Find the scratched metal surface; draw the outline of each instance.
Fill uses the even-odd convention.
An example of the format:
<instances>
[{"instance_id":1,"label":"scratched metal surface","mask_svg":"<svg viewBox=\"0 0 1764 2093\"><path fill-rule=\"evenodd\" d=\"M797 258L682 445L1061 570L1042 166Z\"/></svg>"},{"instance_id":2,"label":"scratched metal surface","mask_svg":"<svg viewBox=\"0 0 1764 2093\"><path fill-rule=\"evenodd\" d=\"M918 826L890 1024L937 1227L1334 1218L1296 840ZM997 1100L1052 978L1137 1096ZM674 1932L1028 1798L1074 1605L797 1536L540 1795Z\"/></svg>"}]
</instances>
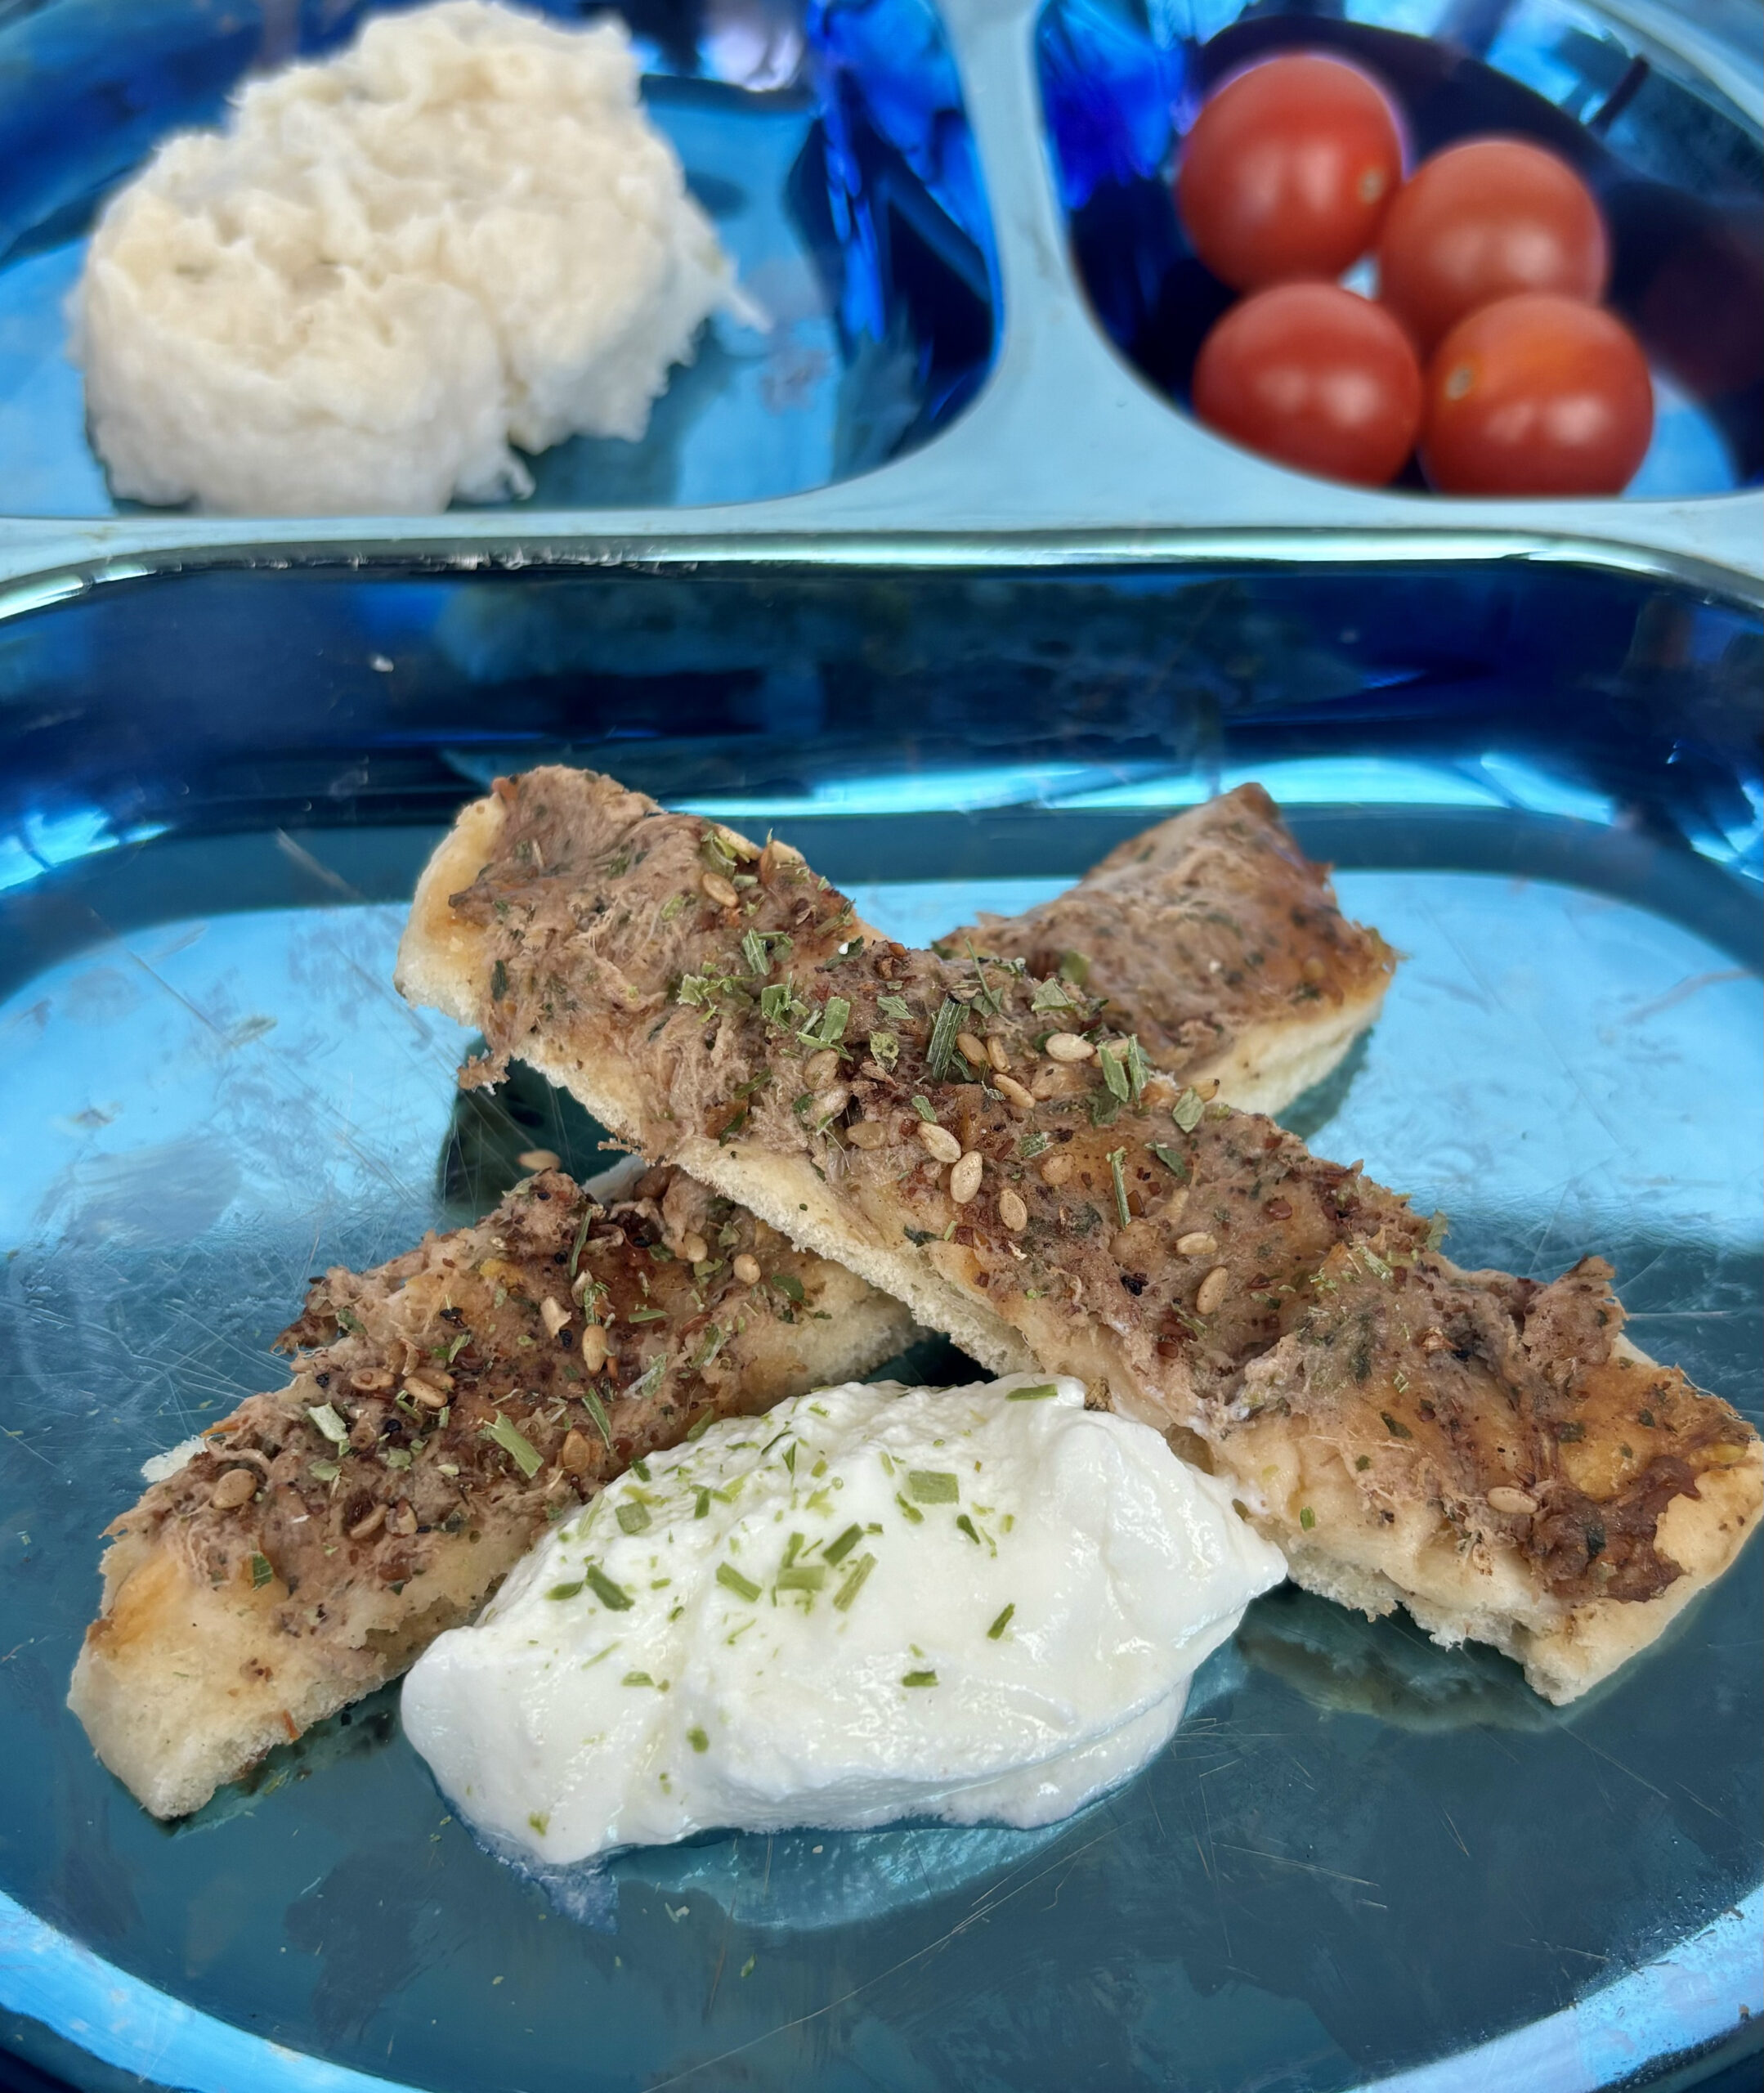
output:
<instances>
[{"instance_id":1,"label":"scratched metal surface","mask_svg":"<svg viewBox=\"0 0 1764 2093\"><path fill-rule=\"evenodd\" d=\"M1067 1824L1035 1834L902 1828L854 1838L715 1839L620 1862L613 1907L584 1918L473 1847L399 1733L395 1691L320 1732L181 1826L155 1826L94 1763L61 1696L95 1590L98 1529L137 1492L139 1463L280 1375L266 1347L325 1262L369 1262L471 1211L536 1134L580 1152L591 1137L529 1092L501 1120L459 1118L451 1080L463 1036L392 994L396 908L339 904L216 915L199 851L171 885L164 919L46 964L0 1005L9 1080L0 1161L0 1898L20 1921L0 1933L0 2033L93 2087L125 2082L111 2065L156 1996L159 2048L128 2062L184 2084L338 2086L551 2089L652 2086L1341 2089L1471 2054L1491 2037L1541 2026L1711 1925L1759 1885L1760 1604L1755 1561L1726 1581L1627 1674L1570 1711L1548 1710L1499 1658L1436 1652L1399 1621L1370 1626L1302 1595L1269 1598L1207 1671L1184 1729L1143 1777ZM1760 984L1677 921L1583 889L1425 870L1345 874L1345 899L1410 955L1369 1044L1293 1118L1309 1137L1448 1211L1458 1256L1546 1274L1596 1247L1613 1256L1641 1342L1758 1417ZM1001 877L861 890L866 914L908 937L1052 888ZM32 2022L54 1987L20 1982L25 1920L100 1972L72 2049ZM1621 2052L1635 2065L1732 2022L1693 2014L1684 1984ZM185 2008L314 2059L190 2043Z\"/></svg>"}]
</instances>

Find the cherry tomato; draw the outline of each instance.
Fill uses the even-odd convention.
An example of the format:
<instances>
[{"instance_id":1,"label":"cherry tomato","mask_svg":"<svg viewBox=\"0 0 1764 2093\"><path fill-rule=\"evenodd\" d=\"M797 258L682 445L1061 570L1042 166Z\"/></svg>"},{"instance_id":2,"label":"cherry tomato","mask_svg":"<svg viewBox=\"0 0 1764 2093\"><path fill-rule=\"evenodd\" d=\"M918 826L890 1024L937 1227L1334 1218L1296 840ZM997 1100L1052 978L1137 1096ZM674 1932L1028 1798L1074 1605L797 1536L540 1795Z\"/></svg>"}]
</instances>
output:
<instances>
[{"instance_id":1,"label":"cherry tomato","mask_svg":"<svg viewBox=\"0 0 1764 2093\"><path fill-rule=\"evenodd\" d=\"M1654 409L1648 365L1638 343L1618 320L1600 308L1555 294L1527 294L1489 305L1461 321L1439 347L1426 371L1421 455L1428 480L1442 492L1473 495L1605 495L1621 492L1641 463L1651 437Z\"/></svg>"},{"instance_id":2,"label":"cherry tomato","mask_svg":"<svg viewBox=\"0 0 1764 2093\"><path fill-rule=\"evenodd\" d=\"M1574 170L1556 155L1519 140L1484 137L1450 148L1426 160L1393 199L1377 240L1381 297L1426 350L1436 344L1457 320L1480 307L1525 291L1551 292L1596 304L1604 292L1609 263L1608 240L1599 205Z\"/></svg>"},{"instance_id":3,"label":"cherry tomato","mask_svg":"<svg viewBox=\"0 0 1764 2093\"><path fill-rule=\"evenodd\" d=\"M1209 270L1241 291L1296 278L1336 278L1369 248L1401 177L1402 151L1397 119L1382 90L1370 76L1348 63L1319 55L1292 55L1270 59L1230 80L1207 101L1183 144L1176 181L1178 208L1196 252Z\"/></svg>"},{"instance_id":4,"label":"cherry tomato","mask_svg":"<svg viewBox=\"0 0 1764 2093\"><path fill-rule=\"evenodd\" d=\"M1193 393L1195 412L1205 424L1249 448L1298 469L1361 484L1383 485L1401 468L1413 445L1421 416L1421 375L1415 353L1403 329L1380 307L1332 284L1296 283L1270 287L1240 302L1221 317L1203 343L1195 368Z\"/></svg>"}]
</instances>

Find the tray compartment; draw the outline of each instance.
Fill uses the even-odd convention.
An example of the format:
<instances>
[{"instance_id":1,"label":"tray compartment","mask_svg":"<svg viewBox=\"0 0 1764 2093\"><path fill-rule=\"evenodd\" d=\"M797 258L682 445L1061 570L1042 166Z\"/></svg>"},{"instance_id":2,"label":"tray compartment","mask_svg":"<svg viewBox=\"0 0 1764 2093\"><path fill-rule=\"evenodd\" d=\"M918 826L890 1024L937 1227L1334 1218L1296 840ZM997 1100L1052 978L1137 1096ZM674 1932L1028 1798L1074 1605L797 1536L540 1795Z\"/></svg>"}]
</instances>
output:
<instances>
[{"instance_id":1,"label":"tray compartment","mask_svg":"<svg viewBox=\"0 0 1764 2093\"><path fill-rule=\"evenodd\" d=\"M1363 64L1385 80L1404 116L1412 162L1465 137L1492 132L1529 137L1569 159L1599 195L1613 238L1612 305L1641 337L1655 372L1655 441L1628 494L1690 500L1757 486L1764 477L1764 154L1756 125L1690 64L1578 0L1527 0L1473 9L1426 0L1352 0L1342 9L1194 0L1148 10L1134 0L1049 0L1036 24L1036 60L1054 177L1076 267L1099 326L1129 361L1184 412L1199 344L1234 296L1193 255L1175 211L1170 181L1176 146L1212 85L1250 62L1285 48L1327 51Z\"/></svg>"},{"instance_id":2,"label":"tray compartment","mask_svg":"<svg viewBox=\"0 0 1764 2093\"><path fill-rule=\"evenodd\" d=\"M641 0L624 11L644 61L646 100L751 289L776 323L768 335L719 316L705 332L695 363L676 370L641 444L579 437L533 459L535 492L508 512L751 502L822 486L871 470L930 441L960 412L991 367L997 334L992 229L960 85L933 0ZM217 15L201 0L161 0L145 12L105 0L51 0L0 19L0 514L46 518L118 513L85 437L79 373L66 361L64 301L77 280L87 227L103 201L171 131L219 120L228 95L252 70L332 51L350 38L372 8L246 3ZM572 22L581 11L559 0L550 11Z\"/></svg>"},{"instance_id":3,"label":"tray compartment","mask_svg":"<svg viewBox=\"0 0 1764 2093\"><path fill-rule=\"evenodd\" d=\"M1139 1783L1047 1835L893 1831L857 1841L713 1840L620 1865L615 1933L570 1923L465 1838L397 1736L395 1695L318 1731L182 1827L152 1825L94 1764L60 1695L96 1589L96 1531L133 1494L135 1467L275 1372L266 1347L327 1260L378 1258L459 1215L452 1027L401 1006L387 980L404 897L450 809L491 769L562 752L795 839L903 935L1027 901L1168 805L1251 771L1287 797L1308 845L1339 861L1345 899L1412 954L1368 1047L1296 1116L1307 1136L1446 1208L1459 1254L1542 1271L1605 1248L1648 1344L1757 1414L1757 615L1693 591L1566 568L1139 567L922 572L743 564L637 574L224 570L120 582L0 624L1 1031L11 1059L0 1163L0 1914L35 1956L0 1963L4 2041L95 2088L145 2050L168 2083L292 2088L302 2071L266 2041L426 2089L582 2086L584 2009L606 2083L645 2083L741 2051L754 2083L838 2089L871 2067L933 2087L971 2083L967 2059L1021 2087L1277 2076L1335 2093L1572 2011L1624 2030L1623 2074L1734 2032L1728 1908L1757 1894L1758 1669L1757 1580L1740 1571L1596 1701L1551 1711L1498 1659L1448 1653L1289 1595L1267 1600L1201 1683L1197 1718ZM1670 1952L1675 1974L1652 2015L1616 2015L1603 1991ZM104 1993L76 2055L66 2042L95 1969Z\"/></svg>"}]
</instances>

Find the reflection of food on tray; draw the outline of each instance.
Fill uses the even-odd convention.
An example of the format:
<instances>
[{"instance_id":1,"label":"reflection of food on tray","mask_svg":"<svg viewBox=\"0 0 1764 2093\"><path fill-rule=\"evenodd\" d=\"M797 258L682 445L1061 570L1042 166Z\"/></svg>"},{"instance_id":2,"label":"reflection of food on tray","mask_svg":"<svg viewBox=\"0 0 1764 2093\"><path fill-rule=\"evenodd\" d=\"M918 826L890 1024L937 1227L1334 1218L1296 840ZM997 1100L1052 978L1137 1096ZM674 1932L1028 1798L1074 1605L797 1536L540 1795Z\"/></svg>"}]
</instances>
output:
<instances>
[{"instance_id":1,"label":"reflection of food on tray","mask_svg":"<svg viewBox=\"0 0 1764 2093\"><path fill-rule=\"evenodd\" d=\"M1326 872L1304 858L1265 791L1247 785L1122 843L1072 889L1012 920L989 917L936 943L936 950L955 957L970 951L1024 960L1033 977L1075 980L1105 1003L1114 1029L1135 1036L1149 1060L1195 1086L1217 1083L1220 1097L1242 1109L1276 1113L1334 1069L1355 1038L1377 1019L1395 960L1377 932L1352 923L1339 912Z\"/></svg>"},{"instance_id":2,"label":"reflection of food on tray","mask_svg":"<svg viewBox=\"0 0 1764 2093\"><path fill-rule=\"evenodd\" d=\"M479 1226L437 1238L369 1274L328 1273L285 1340L298 1353L294 1380L280 1394L254 1396L204 1436L209 1445L114 1523L101 1616L88 1631L69 1698L101 1756L155 1814L190 1811L270 1749L401 1671L434 1635L470 1615L553 1517L572 1511L632 1459L678 1440L696 1418L754 1411L786 1395L866 1372L899 1349L911 1330L906 1311L842 1269L792 1249L768 1228L674 1172L655 1170L608 1212L552 1172L531 1178Z\"/></svg>"},{"instance_id":3,"label":"reflection of food on tray","mask_svg":"<svg viewBox=\"0 0 1764 2093\"><path fill-rule=\"evenodd\" d=\"M247 85L224 129L171 140L101 217L78 298L92 437L119 495L252 513L419 513L531 490L531 478L509 445L536 452L575 433L640 438L672 364L690 360L698 327L717 309L745 310L710 221L686 191L678 155L643 115L629 38L616 19L575 29L481 0L442 0L442 4L372 20L343 55Z\"/></svg>"},{"instance_id":4,"label":"reflection of food on tray","mask_svg":"<svg viewBox=\"0 0 1764 2093\"><path fill-rule=\"evenodd\" d=\"M848 1384L781 1404L763 1423L723 1423L627 1473L537 1545L475 1625L441 1637L419 1661L404 1687L404 1727L455 1808L492 1839L563 1865L626 1845L670 1844L708 1827L866 1829L902 1817L1032 1826L1061 1818L1138 1770L1169 1741L1193 1670L1233 1631L1247 1601L1284 1576L1281 1557L1233 1513L1228 1486L1186 1467L1148 1427L1086 1409L1081 1383L1019 1378L947 1391Z\"/></svg>"},{"instance_id":5,"label":"reflection of food on tray","mask_svg":"<svg viewBox=\"0 0 1764 2093\"><path fill-rule=\"evenodd\" d=\"M1290 1584L1251 1607L1238 1631L1237 1647L1250 1665L1284 1680L1314 1706L1330 1713L1367 1715L1413 1732L1447 1731L1471 1727L1538 1730L1560 1719L1525 1684L1520 1672L1506 1657L1475 1643L1446 1647L1418 1633L1399 1614L1372 1620Z\"/></svg>"},{"instance_id":6,"label":"reflection of food on tray","mask_svg":"<svg viewBox=\"0 0 1764 2093\"><path fill-rule=\"evenodd\" d=\"M1182 1432L1184 1446L1233 1477L1247 1508L1306 1583L1377 1613L1400 1602L1443 1641L1484 1637L1520 1658L1539 1691L1565 1701L1617 1667L1732 1560L1764 1497L1757 1437L1728 1407L1627 1351L1607 1269L1592 1259L1553 1286L1455 1271L1402 1198L1157 1072L1085 988L981 960L946 961L875 938L792 851L753 845L589 773L537 770L467 809L423 876L399 960L405 992L482 1029L491 1051L469 1077L493 1082L517 1053L645 1153L668 1158L907 1302L992 1369L1072 1372L1118 1409Z\"/></svg>"}]
</instances>

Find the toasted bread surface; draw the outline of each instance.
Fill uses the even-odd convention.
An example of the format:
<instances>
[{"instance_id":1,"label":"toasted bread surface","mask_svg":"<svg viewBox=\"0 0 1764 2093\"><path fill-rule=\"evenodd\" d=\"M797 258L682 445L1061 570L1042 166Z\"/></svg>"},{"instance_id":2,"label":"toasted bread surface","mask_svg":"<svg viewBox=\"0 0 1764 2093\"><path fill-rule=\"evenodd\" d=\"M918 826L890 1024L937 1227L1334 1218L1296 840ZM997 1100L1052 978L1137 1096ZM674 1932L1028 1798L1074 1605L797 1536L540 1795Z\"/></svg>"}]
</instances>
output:
<instances>
[{"instance_id":1,"label":"toasted bread surface","mask_svg":"<svg viewBox=\"0 0 1764 2093\"><path fill-rule=\"evenodd\" d=\"M1325 869L1305 857L1265 789L1248 783L1125 841L1069 890L1012 919L987 915L934 943L948 957L971 951L1022 959L1034 979L1076 979L1104 1004L1112 1024L1137 1037L1148 1060L1197 1087L1216 1081L1220 1096L1242 1109L1276 1114L1301 1091L1326 1077L1379 1013L1396 957L1377 933L1344 917Z\"/></svg>"},{"instance_id":2,"label":"toasted bread surface","mask_svg":"<svg viewBox=\"0 0 1764 2093\"><path fill-rule=\"evenodd\" d=\"M69 1696L101 1756L155 1815L184 1814L279 1744L403 1670L441 1629L468 1619L546 1526L644 1454L674 1443L700 1419L761 1410L784 1396L865 1374L908 1341L907 1311L840 1266L796 1250L774 1231L677 1171L647 1171L605 1206L553 1171L526 1180L477 1226L440 1236L374 1271L328 1273L283 1341L296 1355L291 1385L250 1399L207 1434L204 1450L113 1523L101 1613L87 1633Z\"/></svg>"},{"instance_id":3,"label":"toasted bread surface","mask_svg":"<svg viewBox=\"0 0 1764 2093\"><path fill-rule=\"evenodd\" d=\"M644 1152L665 1157L902 1300L996 1371L1038 1365L1085 1378L1099 1401L1162 1424L1186 1451L1238 1479L1247 1513L1283 1546L1302 1582L1377 1611L1399 1598L1441 1640L1475 1635L1519 1653L1539 1689L1565 1699L1608 1672L1732 1558L1764 1499L1758 1440L1734 1411L1662 1369L1672 1425L1637 1452L1618 1351L1622 1319L1604 1267L1583 1266L1553 1288L1453 1268L1401 1197L1310 1152L1281 1129L1163 1076L1085 988L1032 977L1024 963L911 952L876 936L795 854L659 808L602 777L555 769L532 773L471 808L425 874L399 956L400 985L484 1031L490 1051L467 1080L493 1080L512 1055L533 1064ZM1512 1404L1526 1405L1524 1434L1505 1430ZM1633 1458L1594 1469L1618 1445Z\"/></svg>"}]
</instances>

